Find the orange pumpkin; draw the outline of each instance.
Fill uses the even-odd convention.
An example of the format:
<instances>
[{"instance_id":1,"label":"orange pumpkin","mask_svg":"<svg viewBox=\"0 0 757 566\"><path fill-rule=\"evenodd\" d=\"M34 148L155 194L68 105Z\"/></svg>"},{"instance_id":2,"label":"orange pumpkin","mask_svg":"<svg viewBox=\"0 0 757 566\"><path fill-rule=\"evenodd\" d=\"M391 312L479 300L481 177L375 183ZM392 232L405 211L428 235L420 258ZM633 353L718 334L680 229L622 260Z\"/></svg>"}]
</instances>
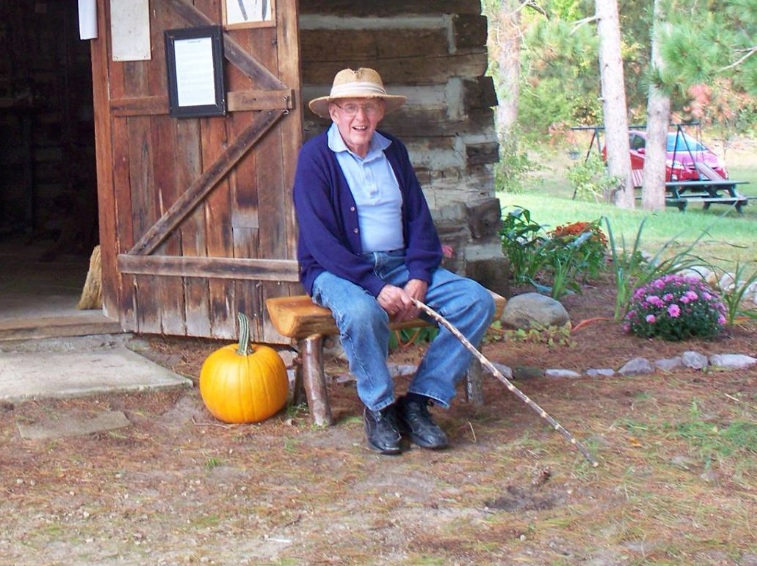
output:
<instances>
[{"instance_id":1,"label":"orange pumpkin","mask_svg":"<svg viewBox=\"0 0 757 566\"><path fill-rule=\"evenodd\" d=\"M205 405L214 417L224 422L233 423L244 423L259 422L272 416L282 409L286 403L288 391L288 382L285 364L276 351L268 346L250 344L249 335L249 320L241 312L238 316L240 327L240 337L238 346L233 344L220 348L208 356L202 366L199 385L201 396Z\"/></svg>"}]
</instances>

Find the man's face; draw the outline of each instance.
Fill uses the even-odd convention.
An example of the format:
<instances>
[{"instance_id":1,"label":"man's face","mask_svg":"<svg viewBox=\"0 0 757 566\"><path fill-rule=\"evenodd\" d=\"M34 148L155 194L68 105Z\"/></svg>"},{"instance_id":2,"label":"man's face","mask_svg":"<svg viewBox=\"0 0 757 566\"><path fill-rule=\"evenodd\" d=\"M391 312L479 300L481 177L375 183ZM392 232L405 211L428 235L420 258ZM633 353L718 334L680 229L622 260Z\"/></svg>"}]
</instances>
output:
<instances>
[{"instance_id":1,"label":"man's face","mask_svg":"<svg viewBox=\"0 0 757 566\"><path fill-rule=\"evenodd\" d=\"M365 156L369 148L372 136L384 115L384 101L379 98L366 99L362 98L339 99L329 105L330 117L337 126L342 138L349 149L358 155Z\"/></svg>"}]
</instances>

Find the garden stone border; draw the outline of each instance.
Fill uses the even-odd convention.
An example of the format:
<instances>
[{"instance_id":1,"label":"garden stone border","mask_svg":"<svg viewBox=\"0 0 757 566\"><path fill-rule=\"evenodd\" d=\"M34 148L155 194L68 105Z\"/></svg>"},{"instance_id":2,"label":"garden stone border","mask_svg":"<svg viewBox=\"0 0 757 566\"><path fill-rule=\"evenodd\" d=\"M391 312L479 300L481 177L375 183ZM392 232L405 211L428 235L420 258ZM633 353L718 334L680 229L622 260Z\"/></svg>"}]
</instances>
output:
<instances>
[{"instance_id":1,"label":"garden stone border","mask_svg":"<svg viewBox=\"0 0 757 566\"><path fill-rule=\"evenodd\" d=\"M658 370L668 374L682 368L699 370L704 371L708 369L723 370L738 370L747 369L757 364L757 358L742 354L718 354L707 356L695 351L686 351L680 356L665 359L661 359L651 362L647 359L642 357L633 358L627 362L618 370L611 368L591 368L582 373L571 370L557 368L543 370L543 377L554 378L567 378L572 379L584 377L603 377L644 375L655 374ZM517 368L513 370L506 366L494 363L494 366L504 374L510 373L515 380L534 377L534 368Z\"/></svg>"},{"instance_id":2,"label":"garden stone border","mask_svg":"<svg viewBox=\"0 0 757 566\"><path fill-rule=\"evenodd\" d=\"M695 351L686 351L680 356L652 361L642 357L633 358L617 370L610 368L588 368L583 373L572 370L559 368L542 369L531 366L521 366L514 368L498 363L492 362L493 366L508 379L516 381L523 381L539 377L558 379L576 379L587 377L604 378L618 376L625 377L654 374L658 371L669 373L682 368L704 371L711 369L720 371L748 369L757 364L757 358L742 354L716 354L708 356ZM418 366L412 364L389 364L389 371L393 378L413 376ZM334 376L327 376L327 378L339 384L347 384L355 381L354 376L348 372ZM488 369L483 367L484 374L493 375Z\"/></svg>"}]
</instances>

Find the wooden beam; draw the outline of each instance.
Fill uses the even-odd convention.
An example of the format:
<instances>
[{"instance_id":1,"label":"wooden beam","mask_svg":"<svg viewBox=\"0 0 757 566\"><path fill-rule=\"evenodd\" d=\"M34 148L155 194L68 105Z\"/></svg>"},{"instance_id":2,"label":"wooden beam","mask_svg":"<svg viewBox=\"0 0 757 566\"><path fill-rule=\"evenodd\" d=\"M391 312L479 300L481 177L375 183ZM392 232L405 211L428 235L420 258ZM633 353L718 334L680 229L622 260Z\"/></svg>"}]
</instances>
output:
<instances>
[{"instance_id":1,"label":"wooden beam","mask_svg":"<svg viewBox=\"0 0 757 566\"><path fill-rule=\"evenodd\" d=\"M167 115L169 112L169 101L167 96L158 96L133 97L114 99L110 101L110 109L113 116L118 117L143 116L152 115Z\"/></svg>"},{"instance_id":2,"label":"wooden beam","mask_svg":"<svg viewBox=\"0 0 757 566\"><path fill-rule=\"evenodd\" d=\"M468 0L383 0L379 2L357 2L353 0L300 0L299 4L301 14L305 15L355 17L405 17L409 14L415 14L419 15L444 13L445 14L480 14L481 10L480 2Z\"/></svg>"},{"instance_id":3,"label":"wooden beam","mask_svg":"<svg viewBox=\"0 0 757 566\"><path fill-rule=\"evenodd\" d=\"M299 281L297 260L287 260L205 257L169 256L141 256L126 254L118 254L118 267L120 272L138 275L152 275L182 277L197 277L223 279L246 280L280 281L295 282Z\"/></svg>"},{"instance_id":4,"label":"wooden beam","mask_svg":"<svg viewBox=\"0 0 757 566\"><path fill-rule=\"evenodd\" d=\"M244 111L282 110L292 110L294 106L294 93L292 89L274 90L261 90L255 89L227 93L229 112ZM167 96L146 96L144 97L131 97L111 100L110 107L112 115L117 117L169 115L169 101Z\"/></svg>"},{"instance_id":5,"label":"wooden beam","mask_svg":"<svg viewBox=\"0 0 757 566\"><path fill-rule=\"evenodd\" d=\"M228 33L223 33L224 57L262 88L279 90L288 88L274 74L261 64L228 35ZM186 0L167 0L176 12L176 13L193 26L199 26L214 25L215 23L202 12Z\"/></svg>"},{"instance_id":6,"label":"wooden beam","mask_svg":"<svg viewBox=\"0 0 757 566\"><path fill-rule=\"evenodd\" d=\"M220 156L177 200L163 215L139 240L128 253L136 255L148 255L152 253L217 184L274 124L283 116L283 112L271 110L258 114L253 121Z\"/></svg>"},{"instance_id":7,"label":"wooden beam","mask_svg":"<svg viewBox=\"0 0 757 566\"><path fill-rule=\"evenodd\" d=\"M292 110L294 107L294 91L290 89L276 90L259 90L249 90L230 92L227 94L228 100L228 108L229 112L240 111L284 110Z\"/></svg>"}]
</instances>

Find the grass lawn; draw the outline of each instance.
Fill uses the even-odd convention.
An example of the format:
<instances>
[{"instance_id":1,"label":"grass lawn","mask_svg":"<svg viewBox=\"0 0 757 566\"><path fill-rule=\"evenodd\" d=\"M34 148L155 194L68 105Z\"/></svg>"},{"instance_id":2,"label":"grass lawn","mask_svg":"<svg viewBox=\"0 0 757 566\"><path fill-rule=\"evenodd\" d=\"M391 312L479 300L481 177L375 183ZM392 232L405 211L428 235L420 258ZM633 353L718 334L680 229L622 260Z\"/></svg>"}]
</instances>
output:
<instances>
[{"instance_id":1,"label":"grass lawn","mask_svg":"<svg viewBox=\"0 0 757 566\"><path fill-rule=\"evenodd\" d=\"M533 153L529 156L540 167L526 182L526 190L517 194L498 192L504 214L516 207L530 209L532 219L548 229L567 223L578 221L589 221L604 217L608 219L617 242L623 238L630 246L635 239L642 223L642 248L653 255L664 245L668 243L674 253L702 236L695 252L709 262L728 270L733 270L736 262L754 264L757 260L754 242L757 217L757 163L754 159L757 143L749 143L728 149L730 179L748 181L748 184L738 186L740 193L756 198L739 213L731 206L714 204L707 210L695 203L690 203L685 212L669 206L663 211L623 210L613 205L574 199L574 190L567 179L567 172L574 163L559 153Z\"/></svg>"}]
</instances>

